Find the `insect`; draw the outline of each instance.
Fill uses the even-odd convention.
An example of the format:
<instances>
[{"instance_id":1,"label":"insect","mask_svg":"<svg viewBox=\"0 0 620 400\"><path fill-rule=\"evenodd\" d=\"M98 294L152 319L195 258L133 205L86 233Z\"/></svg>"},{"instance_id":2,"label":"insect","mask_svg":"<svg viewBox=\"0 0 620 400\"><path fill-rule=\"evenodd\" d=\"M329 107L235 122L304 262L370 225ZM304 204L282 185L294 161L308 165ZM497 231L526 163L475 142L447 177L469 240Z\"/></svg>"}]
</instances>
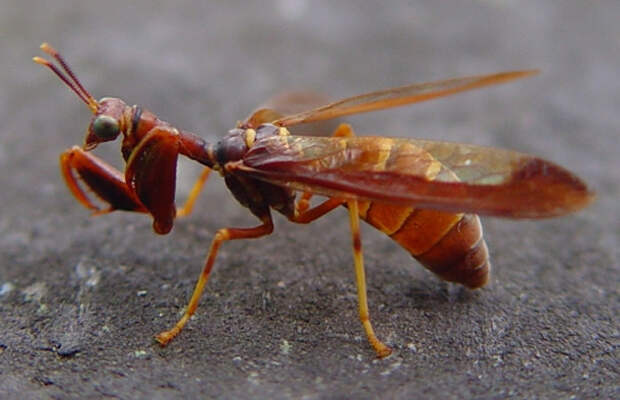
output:
<instances>
[{"instance_id":1,"label":"insect","mask_svg":"<svg viewBox=\"0 0 620 400\"><path fill-rule=\"evenodd\" d=\"M143 213L152 216L155 233L165 234L171 231L175 217L188 216L211 170L218 171L235 199L260 220L260 225L248 228L224 228L217 231L211 243L205 263L185 312L173 328L157 335L156 339L163 347L180 333L196 309L222 242L262 237L273 232L271 209L279 212L292 222L306 225L342 205L348 210L358 297L359 316L369 342L380 358L389 355L392 350L376 337L370 322L359 223L361 218L397 242L424 266L443 279L473 288L482 287L487 282L490 268L487 249L477 214L513 218L540 218L558 216L579 210L592 201L594 195L581 180L564 168L531 155L501 149L426 140L355 136L350 125L340 124L332 137L292 136L287 128L295 125L410 104L529 76L537 72L532 70L514 71L404 86L348 98L293 115L283 116L270 109L259 109L214 145L192 133L180 130L138 105L129 106L120 99L107 97L97 100L85 89L58 52L45 42L40 48L58 63L37 57L32 60L52 70L89 108L93 114L83 147L74 146L60 155L60 168L69 190L82 205L98 214L119 210ZM182 208L175 205L176 165L180 154L205 166ZM127 166L123 174L89 152L100 144L117 139L122 134L121 152ZM105 204L107 208L99 208L88 196L84 186ZM321 204L311 206L310 199L315 194L327 197Z\"/></svg>"}]
</instances>

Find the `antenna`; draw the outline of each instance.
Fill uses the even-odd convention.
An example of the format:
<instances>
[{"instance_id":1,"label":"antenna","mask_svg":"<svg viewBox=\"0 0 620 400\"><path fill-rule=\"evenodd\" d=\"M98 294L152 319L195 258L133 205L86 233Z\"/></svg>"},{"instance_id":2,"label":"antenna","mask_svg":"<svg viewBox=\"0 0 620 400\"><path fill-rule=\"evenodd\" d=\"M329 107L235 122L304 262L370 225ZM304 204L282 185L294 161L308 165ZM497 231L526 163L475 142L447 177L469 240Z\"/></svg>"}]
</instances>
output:
<instances>
[{"instance_id":1,"label":"antenna","mask_svg":"<svg viewBox=\"0 0 620 400\"><path fill-rule=\"evenodd\" d=\"M85 89L71 69L60 54L52 47L47 43L43 42L40 46L41 50L49 55L59 63L63 71L51 62L41 57L33 57L33 61L46 67L47 67L54 72L89 108L94 114L98 108L98 103L90 93Z\"/></svg>"}]
</instances>

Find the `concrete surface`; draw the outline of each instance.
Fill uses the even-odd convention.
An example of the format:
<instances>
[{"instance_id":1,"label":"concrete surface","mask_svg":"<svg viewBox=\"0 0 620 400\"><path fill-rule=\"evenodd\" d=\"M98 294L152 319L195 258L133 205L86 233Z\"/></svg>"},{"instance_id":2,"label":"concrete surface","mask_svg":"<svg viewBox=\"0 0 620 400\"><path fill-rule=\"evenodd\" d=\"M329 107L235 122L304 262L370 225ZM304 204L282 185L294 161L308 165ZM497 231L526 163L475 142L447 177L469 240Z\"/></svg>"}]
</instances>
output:
<instances>
[{"instance_id":1,"label":"concrete surface","mask_svg":"<svg viewBox=\"0 0 620 400\"><path fill-rule=\"evenodd\" d=\"M614 0L549 2L504 0L395 2L279 0L256 3L184 1L175 2L69 1L46 2L5 0L0 3L0 205L0 397L5 398L506 398L620 398L618 371L619 246L620 3ZM310 226L292 226L278 216L272 237L224 245L198 313L179 338L164 350L153 344L152 336L176 321L191 292L209 243L217 227L254 225L254 219L234 202L217 178L210 181L191 218L178 222L170 236L157 237L144 216L119 213L92 219L67 192L56 167L59 152L81 141L90 113L53 75L30 61L44 39L60 49L96 98L111 94L148 108L179 127L215 140L264 99L284 89L312 88L339 97L407 83L510 69L537 67L544 71L540 76L513 84L405 108L350 119L359 132L452 140L512 148L541 155L575 170L598 191L598 202L579 214L547 221L523 222L485 218L483 222L495 269L489 286L475 293L437 281L387 238L365 227L364 238L371 312L377 333L396 350L389 359L378 361L367 344L358 321L346 213L340 210ZM191 163L182 163L179 192L185 193L198 172ZM119 165L118 144L103 147L97 154Z\"/></svg>"}]
</instances>

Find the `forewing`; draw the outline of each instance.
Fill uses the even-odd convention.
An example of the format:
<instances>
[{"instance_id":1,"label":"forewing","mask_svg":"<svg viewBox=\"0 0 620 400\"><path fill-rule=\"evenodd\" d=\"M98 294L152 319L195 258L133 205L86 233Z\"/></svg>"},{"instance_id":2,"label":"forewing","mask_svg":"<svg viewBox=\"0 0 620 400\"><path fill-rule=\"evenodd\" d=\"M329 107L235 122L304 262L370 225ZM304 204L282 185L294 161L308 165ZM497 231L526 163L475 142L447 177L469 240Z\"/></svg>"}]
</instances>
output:
<instances>
[{"instance_id":1,"label":"forewing","mask_svg":"<svg viewBox=\"0 0 620 400\"><path fill-rule=\"evenodd\" d=\"M242 127L255 129L259 126L265 123L270 123L275 120L282 117L282 114L275 110L271 108L259 108L251 113L241 124Z\"/></svg>"},{"instance_id":2,"label":"forewing","mask_svg":"<svg viewBox=\"0 0 620 400\"><path fill-rule=\"evenodd\" d=\"M329 97L313 92L301 92L285 92L271 98L258 108L239 125L244 128L251 128L256 129L262 124L267 123L271 123L286 116L295 114L322 106L329 102ZM289 130L293 135L312 136L330 136L341 121L336 118L320 121L314 123L302 124L290 127Z\"/></svg>"},{"instance_id":3,"label":"forewing","mask_svg":"<svg viewBox=\"0 0 620 400\"><path fill-rule=\"evenodd\" d=\"M502 83L535 74L537 70L524 70L522 71L512 71L488 75L473 76L426 83L416 84L378 91L349 98L307 111L278 119L272 122L280 126L291 126L297 124L323 120L348 115L373 111L400 106L449 95L486 86Z\"/></svg>"},{"instance_id":4,"label":"forewing","mask_svg":"<svg viewBox=\"0 0 620 400\"><path fill-rule=\"evenodd\" d=\"M368 200L442 210L519 218L540 218L564 214L584 207L594 197L583 182L569 171L552 163L533 156L512 151L462 144L421 140L377 137L328 138L291 136L267 137L257 142L240 162L230 168L236 172L279 185L338 198Z\"/></svg>"}]
</instances>

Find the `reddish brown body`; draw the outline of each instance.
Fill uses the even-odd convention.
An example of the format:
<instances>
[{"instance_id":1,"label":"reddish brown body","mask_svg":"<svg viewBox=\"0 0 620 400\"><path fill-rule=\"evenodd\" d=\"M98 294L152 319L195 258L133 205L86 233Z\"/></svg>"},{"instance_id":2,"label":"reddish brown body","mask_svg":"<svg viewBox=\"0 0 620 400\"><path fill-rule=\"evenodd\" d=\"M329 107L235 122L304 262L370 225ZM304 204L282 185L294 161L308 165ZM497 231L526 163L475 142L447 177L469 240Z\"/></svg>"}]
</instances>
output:
<instances>
[{"instance_id":1,"label":"reddish brown body","mask_svg":"<svg viewBox=\"0 0 620 400\"><path fill-rule=\"evenodd\" d=\"M424 266L444 280L459 283L471 288L478 288L487 284L490 268L487 247L482 234L482 228L478 216L470 214L458 214L430 209L423 209L412 206L401 206L385 203L368 201L359 203L359 214L361 218L390 237L405 249ZM426 160L422 167L427 169L426 177L433 180L444 168L430 154L421 152L416 158L407 157L409 146L394 145L394 141L388 138L381 138L374 142L372 146L388 149L388 155L384 156L377 152L378 159L364 160L388 169L407 170L420 169L420 159ZM451 176L455 183L459 179L448 171L443 171L444 175ZM385 165L388 161L392 165Z\"/></svg>"},{"instance_id":2,"label":"reddish brown body","mask_svg":"<svg viewBox=\"0 0 620 400\"><path fill-rule=\"evenodd\" d=\"M195 311L214 264L219 247L224 241L262 237L273 232L271 210L277 211L294 223L308 223L341 206L348 207L360 318L369 341L379 357L387 356L392 351L377 338L370 323L359 224L360 218L385 233L440 278L474 288L482 287L488 280L489 262L478 214L517 218L542 218L566 214L582 208L594 197L581 180L568 171L550 162L518 152L454 143L379 137L356 137L349 125L341 124L332 137L292 136L286 127L413 103L528 76L536 71L515 71L405 86L353 97L289 116L270 109L260 109L216 144L209 144L195 134L179 130L138 106L129 106L117 98L94 99L84 88L60 55L46 43L40 47L58 62L61 68L37 56L34 61L50 68L94 113L83 147L75 146L61 154L61 170L68 187L79 202L97 214L120 210L150 214L153 219L153 229L161 235L172 229L175 218L189 214L198 195L211 170L219 171L234 197L260 220L261 224L250 228L224 228L217 231L211 244L204 266L184 315L173 328L156 336L158 343L165 345L180 332ZM175 204L176 166L180 154L206 166L184 205L178 209ZM99 144L117 139L122 134L121 152L127 165L123 174L90 153ZM108 206L103 210L90 199L83 185ZM310 207L310 199L315 193L328 198L318 206Z\"/></svg>"},{"instance_id":3,"label":"reddish brown body","mask_svg":"<svg viewBox=\"0 0 620 400\"><path fill-rule=\"evenodd\" d=\"M486 244L482 235L482 228L478 216L470 214L454 214L433 210L387 205L380 203L364 203L359 205L361 210L360 216L367 222L385 233L403 247L424 266L444 280L459 283L473 289L484 286L487 282L490 269Z\"/></svg>"}]
</instances>

